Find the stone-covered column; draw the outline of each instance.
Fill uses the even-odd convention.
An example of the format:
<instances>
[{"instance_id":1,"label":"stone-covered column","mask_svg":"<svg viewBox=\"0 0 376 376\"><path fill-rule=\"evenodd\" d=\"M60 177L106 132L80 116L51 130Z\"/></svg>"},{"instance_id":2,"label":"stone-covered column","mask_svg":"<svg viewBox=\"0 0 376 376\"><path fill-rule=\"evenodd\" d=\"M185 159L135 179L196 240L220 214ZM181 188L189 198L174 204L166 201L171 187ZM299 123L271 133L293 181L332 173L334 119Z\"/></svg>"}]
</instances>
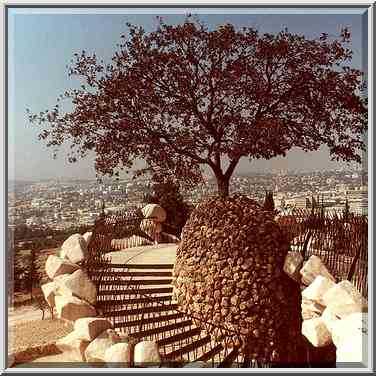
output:
<instances>
[{"instance_id":1,"label":"stone-covered column","mask_svg":"<svg viewBox=\"0 0 376 376\"><path fill-rule=\"evenodd\" d=\"M215 196L200 204L191 215L183 230L182 241L178 248L176 264L174 270L174 294L178 302L180 309L198 318L196 324L207 329L215 340L224 340L222 329L210 329L204 322L227 329L227 337L232 337L235 343L240 337L241 352L249 354L250 359L255 359L260 363L278 366L288 366L301 360L301 316L300 312L301 298L299 285L283 272L284 259L289 249L289 244L271 214L263 209L254 201L240 195L222 198Z\"/></svg>"}]
</instances>

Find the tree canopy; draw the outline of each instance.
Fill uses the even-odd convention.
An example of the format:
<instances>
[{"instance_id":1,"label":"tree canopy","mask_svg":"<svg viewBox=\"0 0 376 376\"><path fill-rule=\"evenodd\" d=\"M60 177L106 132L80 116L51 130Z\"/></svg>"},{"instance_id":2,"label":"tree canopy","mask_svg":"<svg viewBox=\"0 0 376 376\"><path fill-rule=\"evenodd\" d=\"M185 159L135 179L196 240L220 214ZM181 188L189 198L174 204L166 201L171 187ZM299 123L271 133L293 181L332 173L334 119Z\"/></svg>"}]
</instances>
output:
<instances>
[{"instance_id":1,"label":"tree canopy","mask_svg":"<svg viewBox=\"0 0 376 376\"><path fill-rule=\"evenodd\" d=\"M238 29L229 23L212 30L204 24L189 17L182 24L168 25L160 18L157 30L147 34L142 27L128 24L128 34L121 36L122 41L109 64L83 51L75 56L69 69L69 75L78 77L82 86L62 94L58 101L69 100L74 110L66 111L58 104L51 110L29 115L30 121L41 126L39 137L56 150L66 141L71 142L69 159L72 163L92 150L96 154L95 168L99 175L118 175L120 170L129 170L137 159L145 160L147 166L139 170L135 174L150 173L178 179L182 183L195 184L200 180L203 166L209 167L217 179L219 193L227 196L230 178L241 158L266 159L285 155L293 146L308 151L318 150L321 145L327 145L333 159L361 162L361 151L365 149L363 137L367 127L367 104L362 92L365 88L362 72L351 67L352 52L349 47L350 32L345 28L336 39L324 33L315 40L284 30L276 34L261 34L253 28Z\"/></svg>"}]
</instances>

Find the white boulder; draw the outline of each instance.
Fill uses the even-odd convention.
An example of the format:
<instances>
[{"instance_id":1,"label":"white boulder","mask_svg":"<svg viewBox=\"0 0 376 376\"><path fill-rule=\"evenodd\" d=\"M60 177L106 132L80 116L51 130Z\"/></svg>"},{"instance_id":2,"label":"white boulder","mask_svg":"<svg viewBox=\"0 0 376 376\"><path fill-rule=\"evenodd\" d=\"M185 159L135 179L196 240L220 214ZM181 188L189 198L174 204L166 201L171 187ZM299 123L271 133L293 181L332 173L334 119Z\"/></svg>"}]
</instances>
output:
<instances>
[{"instance_id":1,"label":"white boulder","mask_svg":"<svg viewBox=\"0 0 376 376\"><path fill-rule=\"evenodd\" d=\"M92 237L92 232L87 232L83 234L83 238L85 239L87 245L89 244Z\"/></svg>"},{"instance_id":2,"label":"white boulder","mask_svg":"<svg viewBox=\"0 0 376 376\"><path fill-rule=\"evenodd\" d=\"M134 350L134 362L136 366L149 367L154 367L159 366L161 362L161 358L159 352L157 343L153 341L143 341L136 344Z\"/></svg>"},{"instance_id":3,"label":"white boulder","mask_svg":"<svg viewBox=\"0 0 376 376\"><path fill-rule=\"evenodd\" d=\"M320 317L323 312L325 308L324 306L312 300L308 300L304 298L302 298L301 307L302 316L303 320L308 320L314 318Z\"/></svg>"},{"instance_id":4,"label":"white boulder","mask_svg":"<svg viewBox=\"0 0 376 376\"><path fill-rule=\"evenodd\" d=\"M332 328L332 335L333 343L338 347L341 343L346 342L351 342L354 337L360 334L368 334L368 313L353 313L346 317L333 323Z\"/></svg>"},{"instance_id":5,"label":"white boulder","mask_svg":"<svg viewBox=\"0 0 376 376\"><path fill-rule=\"evenodd\" d=\"M76 334L76 337L84 340L91 341L95 339L99 335L106 330L112 328L112 323L108 320L104 318L90 317L81 318L76 320L74 324L74 330Z\"/></svg>"},{"instance_id":6,"label":"white boulder","mask_svg":"<svg viewBox=\"0 0 376 376\"><path fill-rule=\"evenodd\" d=\"M321 317L330 333L332 333L334 323L338 321L339 319L336 315L331 309L330 307L326 307L321 316Z\"/></svg>"},{"instance_id":7,"label":"white boulder","mask_svg":"<svg viewBox=\"0 0 376 376\"><path fill-rule=\"evenodd\" d=\"M54 282L51 282L41 285L41 288L44 295L44 297L46 301L51 308L53 308L55 307L55 303L56 287Z\"/></svg>"},{"instance_id":8,"label":"white boulder","mask_svg":"<svg viewBox=\"0 0 376 376\"><path fill-rule=\"evenodd\" d=\"M142 210L142 214L143 214L145 218L152 219L157 222L163 222L166 220L167 214L164 208L157 204L147 204Z\"/></svg>"},{"instance_id":9,"label":"white boulder","mask_svg":"<svg viewBox=\"0 0 376 376\"><path fill-rule=\"evenodd\" d=\"M323 263L320 258L315 255L312 255L303 266L300 271L301 277L302 275L301 281L306 285L310 285L314 281L316 277L320 275L329 279L335 282L335 279L330 273Z\"/></svg>"},{"instance_id":10,"label":"white boulder","mask_svg":"<svg viewBox=\"0 0 376 376\"><path fill-rule=\"evenodd\" d=\"M9 355L8 353L8 359L7 368L9 368L13 367L13 366L15 362L15 355L14 353L10 353Z\"/></svg>"},{"instance_id":11,"label":"white boulder","mask_svg":"<svg viewBox=\"0 0 376 376\"><path fill-rule=\"evenodd\" d=\"M367 367L368 361L368 334L362 333L357 333L352 336L351 342L350 340L339 343L336 349L336 368L345 367L349 367L348 363L360 363L357 367Z\"/></svg>"},{"instance_id":12,"label":"white boulder","mask_svg":"<svg viewBox=\"0 0 376 376\"><path fill-rule=\"evenodd\" d=\"M127 343L116 343L105 350L104 359L109 367L129 367L131 362L131 346Z\"/></svg>"},{"instance_id":13,"label":"white boulder","mask_svg":"<svg viewBox=\"0 0 376 376\"><path fill-rule=\"evenodd\" d=\"M302 296L306 299L315 301L321 304L322 305L324 304L323 299L324 294L331 288L336 285L335 284L332 280L322 276L323 275L318 275L310 285L302 291Z\"/></svg>"},{"instance_id":14,"label":"white boulder","mask_svg":"<svg viewBox=\"0 0 376 376\"><path fill-rule=\"evenodd\" d=\"M87 249L87 244L85 239L82 235L77 233L72 235L67 239L64 242L61 248L60 258L67 259L73 263L78 263L83 261L87 258L88 254Z\"/></svg>"},{"instance_id":15,"label":"white boulder","mask_svg":"<svg viewBox=\"0 0 376 376\"><path fill-rule=\"evenodd\" d=\"M326 306L330 307L335 314L340 317L345 317L349 314L356 312L363 312L368 310L368 304L361 294L350 281L345 280L338 283L331 288L325 293L323 297L323 301Z\"/></svg>"},{"instance_id":16,"label":"white boulder","mask_svg":"<svg viewBox=\"0 0 376 376\"><path fill-rule=\"evenodd\" d=\"M80 269L69 275L63 275L58 277L53 280L58 288L59 294L64 295L72 295L84 300L92 304L96 304L97 293L95 284L92 282L85 272Z\"/></svg>"},{"instance_id":17,"label":"white boulder","mask_svg":"<svg viewBox=\"0 0 376 376\"><path fill-rule=\"evenodd\" d=\"M58 318L65 320L74 321L80 318L87 317L92 317L96 316L96 311L94 307L88 303L76 297L72 296L55 296L55 301Z\"/></svg>"},{"instance_id":18,"label":"white boulder","mask_svg":"<svg viewBox=\"0 0 376 376\"><path fill-rule=\"evenodd\" d=\"M311 318L313 319L303 321L302 326L302 333L309 341L313 346L317 347L321 347L329 345L332 341L330 333L321 317L317 318Z\"/></svg>"},{"instance_id":19,"label":"white boulder","mask_svg":"<svg viewBox=\"0 0 376 376\"><path fill-rule=\"evenodd\" d=\"M300 274L299 272L301 268L303 263L303 259L302 255L298 252L288 252L285 258L283 270L288 276L297 282L300 282Z\"/></svg>"},{"instance_id":20,"label":"white boulder","mask_svg":"<svg viewBox=\"0 0 376 376\"><path fill-rule=\"evenodd\" d=\"M342 319L354 313L368 312L368 306L363 304L341 304L339 303L337 304L334 303L330 305L331 310L335 312L336 316L337 316L341 319Z\"/></svg>"},{"instance_id":21,"label":"white boulder","mask_svg":"<svg viewBox=\"0 0 376 376\"><path fill-rule=\"evenodd\" d=\"M61 259L61 258L54 255L50 255L47 259L45 267L46 272L47 276L51 279L54 279L56 276L64 274L69 274L79 269L79 266L71 262Z\"/></svg>"},{"instance_id":22,"label":"white boulder","mask_svg":"<svg viewBox=\"0 0 376 376\"><path fill-rule=\"evenodd\" d=\"M350 315L345 318L340 320L333 326L332 337L337 349L336 353L337 357L337 367L348 366L348 362L355 363L362 363L363 366L367 366L368 360L368 313L356 313Z\"/></svg>"},{"instance_id":23,"label":"white boulder","mask_svg":"<svg viewBox=\"0 0 376 376\"><path fill-rule=\"evenodd\" d=\"M114 329L108 329L103 332L92 341L87 348L85 352L86 362L98 362L105 363L105 353L108 348L117 343L121 342L121 339Z\"/></svg>"},{"instance_id":24,"label":"white boulder","mask_svg":"<svg viewBox=\"0 0 376 376\"><path fill-rule=\"evenodd\" d=\"M86 361L85 356L85 351L88 346L90 342L77 337L77 333L74 331L66 336L56 341L56 346L60 351L69 353L73 355L73 357L80 361Z\"/></svg>"}]
</instances>

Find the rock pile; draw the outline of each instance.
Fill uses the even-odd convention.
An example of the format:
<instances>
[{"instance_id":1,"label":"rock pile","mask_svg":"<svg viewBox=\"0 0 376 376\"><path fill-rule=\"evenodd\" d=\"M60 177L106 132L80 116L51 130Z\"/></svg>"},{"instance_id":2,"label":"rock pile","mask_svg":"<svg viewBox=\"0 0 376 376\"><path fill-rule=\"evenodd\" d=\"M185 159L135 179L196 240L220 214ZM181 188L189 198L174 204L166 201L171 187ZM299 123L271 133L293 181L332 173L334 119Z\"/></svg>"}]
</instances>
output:
<instances>
[{"instance_id":1,"label":"rock pile","mask_svg":"<svg viewBox=\"0 0 376 376\"><path fill-rule=\"evenodd\" d=\"M232 338L235 345L241 345L241 352L247 353L260 363L278 364L298 361L298 345L301 331L300 300L300 287L283 272L285 258L290 246L270 213L264 210L254 201L240 195L230 197L213 197L202 203L193 211L183 230L182 239L177 251L177 257L174 269L174 294L180 309L192 315L196 325L208 331L214 340L221 340L226 332L227 339Z\"/></svg>"},{"instance_id":2,"label":"rock pile","mask_svg":"<svg viewBox=\"0 0 376 376\"><path fill-rule=\"evenodd\" d=\"M65 337L56 342L56 346L59 350L68 354L72 357L81 361L96 364L107 364L108 367L130 367L134 366L143 367L155 367L160 365L161 361L158 345L153 341L144 341L138 342L127 335L119 335L113 328L111 322L103 318L83 318L75 320L74 330Z\"/></svg>"},{"instance_id":3,"label":"rock pile","mask_svg":"<svg viewBox=\"0 0 376 376\"><path fill-rule=\"evenodd\" d=\"M95 307L97 294L96 287L85 272L81 268L81 264L87 257L87 244L85 238L89 238L90 234L88 233L83 236L79 234L75 234L69 237L62 245L60 255L50 255L47 259L45 267L47 276L53 281L42 285L41 287L45 298L52 311L56 310L58 318L69 321L74 321L83 317L91 317L96 316L96 312Z\"/></svg>"},{"instance_id":4,"label":"rock pile","mask_svg":"<svg viewBox=\"0 0 376 376\"><path fill-rule=\"evenodd\" d=\"M350 281L345 280L337 283L319 257L312 255L299 271L302 283L307 286L302 292L301 312L303 320L302 333L314 347L322 347L335 345L337 366L341 363L352 362L365 363L367 358L367 351L368 334L367 319L368 303ZM296 269L293 273L289 276L296 279ZM286 262L292 260L286 257Z\"/></svg>"},{"instance_id":5,"label":"rock pile","mask_svg":"<svg viewBox=\"0 0 376 376\"><path fill-rule=\"evenodd\" d=\"M69 353L70 358L94 364L98 363L105 364L110 367L129 367L135 365L141 367L154 367L160 365L161 359L157 344L152 341L143 341L138 343L127 336L121 336L114 330L111 322L103 318L96 317L97 313L95 308L97 297L96 287L81 267L82 263L88 258L87 246L93 233L87 233L82 236L78 234L71 235L63 244L59 256L49 255L45 264L45 271L51 282L46 283L41 286L45 299L52 310L56 312L59 319L74 323L74 330L55 344L58 351Z\"/></svg>"}]
</instances>

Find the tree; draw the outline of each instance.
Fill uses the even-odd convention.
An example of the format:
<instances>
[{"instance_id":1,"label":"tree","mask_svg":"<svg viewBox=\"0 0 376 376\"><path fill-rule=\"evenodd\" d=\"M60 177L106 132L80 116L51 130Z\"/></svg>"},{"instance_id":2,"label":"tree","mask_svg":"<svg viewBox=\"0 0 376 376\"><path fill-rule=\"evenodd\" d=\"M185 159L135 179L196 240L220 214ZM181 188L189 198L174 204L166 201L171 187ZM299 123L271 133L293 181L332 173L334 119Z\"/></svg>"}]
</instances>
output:
<instances>
[{"instance_id":1,"label":"tree","mask_svg":"<svg viewBox=\"0 0 376 376\"><path fill-rule=\"evenodd\" d=\"M146 173L168 176L190 185L200 182L202 168L208 166L216 177L219 193L223 196L228 195L230 178L241 158L266 159L285 155L291 148L297 147L307 151L315 151L322 145L328 145L332 159L361 162L360 152L365 149L363 135L367 128L367 101L364 96L365 85L362 72L351 67L352 52L349 48L350 32L344 27L337 39L324 34L316 39L308 39L301 35L290 33L287 29L275 34L260 34L253 28L237 29L229 23L212 30L205 25L188 17L183 24L169 25L160 20L156 31L147 34L142 27L128 24L129 34L120 36L123 40L109 65L84 51L74 56L68 75L78 77L81 86L63 94L54 108L38 114L29 113L29 121L42 127L38 138L46 140L48 146L53 147L55 157L58 148L66 141L71 141L71 150L67 159L72 162L94 150L96 156L95 167L98 175L118 176L122 170L129 171L136 159L145 160L146 167L135 171L136 176ZM59 106L63 99L74 109L69 113L67 105Z\"/></svg>"},{"instance_id":2,"label":"tree","mask_svg":"<svg viewBox=\"0 0 376 376\"><path fill-rule=\"evenodd\" d=\"M346 197L345 206L345 207L343 211L343 220L344 222L348 222L351 216L350 213L349 203L347 198Z\"/></svg>"},{"instance_id":3,"label":"tree","mask_svg":"<svg viewBox=\"0 0 376 376\"><path fill-rule=\"evenodd\" d=\"M317 203L319 199L317 197L317 200L315 199L313 195L311 197L311 205L313 208L317 208L318 207L318 203Z\"/></svg>"},{"instance_id":4,"label":"tree","mask_svg":"<svg viewBox=\"0 0 376 376\"><path fill-rule=\"evenodd\" d=\"M272 192L266 192L263 207L264 210L269 211L274 213L275 211L275 207L274 203L273 194Z\"/></svg>"}]
</instances>

